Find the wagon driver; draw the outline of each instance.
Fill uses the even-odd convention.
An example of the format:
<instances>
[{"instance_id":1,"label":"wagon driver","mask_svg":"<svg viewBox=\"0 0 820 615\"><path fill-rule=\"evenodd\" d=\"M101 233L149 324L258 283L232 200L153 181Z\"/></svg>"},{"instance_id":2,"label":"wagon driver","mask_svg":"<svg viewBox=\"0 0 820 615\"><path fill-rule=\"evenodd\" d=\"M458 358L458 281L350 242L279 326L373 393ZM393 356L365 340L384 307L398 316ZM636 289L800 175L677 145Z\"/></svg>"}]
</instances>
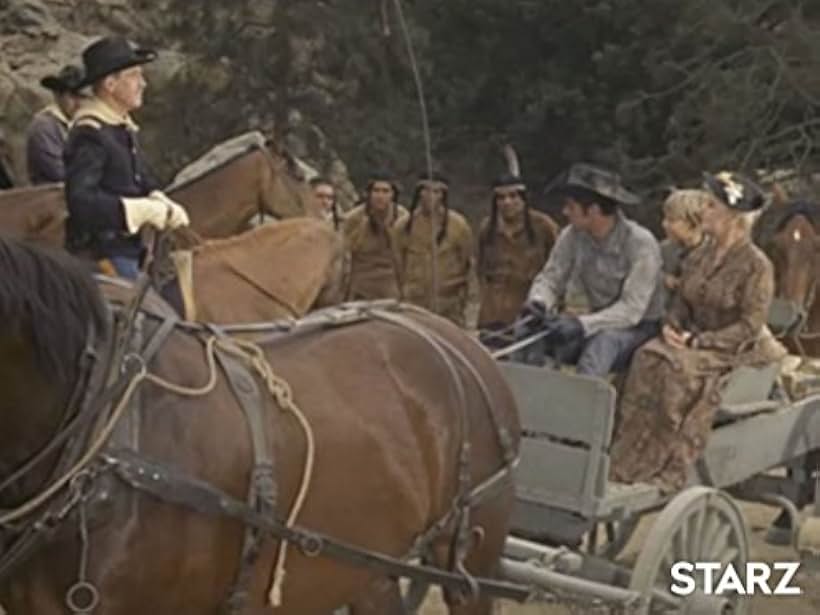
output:
<instances>
[{"instance_id":1,"label":"wagon driver","mask_svg":"<svg viewBox=\"0 0 820 615\"><path fill-rule=\"evenodd\" d=\"M561 232L546 264L534 280L522 313L546 333L543 339L544 352L562 363L575 364L579 374L602 377L611 372L625 369L635 349L659 333L664 307L660 247L651 232L625 216L620 209L622 204L638 204L641 200L623 187L617 175L587 164L576 164L553 184L563 199L563 213L570 223ZM578 280L591 312L578 316L560 313L571 278Z\"/></svg>"}]
</instances>

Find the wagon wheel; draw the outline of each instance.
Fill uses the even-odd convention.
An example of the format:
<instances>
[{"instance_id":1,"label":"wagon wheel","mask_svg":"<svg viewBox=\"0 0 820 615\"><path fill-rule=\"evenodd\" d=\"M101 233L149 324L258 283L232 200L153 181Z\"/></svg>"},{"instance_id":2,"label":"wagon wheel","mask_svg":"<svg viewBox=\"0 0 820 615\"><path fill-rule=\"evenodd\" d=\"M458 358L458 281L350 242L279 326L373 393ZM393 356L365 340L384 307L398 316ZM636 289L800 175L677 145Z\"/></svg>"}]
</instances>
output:
<instances>
[{"instance_id":1,"label":"wagon wheel","mask_svg":"<svg viewBox=\"0 0 820 615\"><path fill-rule=\"evenodd\" d=\"M607 559L616 559L621 552L628 543L638 526L641 518L637 515L623 520L603 523L604 531L603 535L598 531L597 526L586 535L588 539L584 550L591 555Z\"/></svg>"},{"instance_id":2,"label":"wagon wheel","mask_svg":"<svg viewBox=\"0 0 820 615\"><path fill-rule=\"evenodd\" d=\"M718 490L705 487L692 487L679 494L658 515L646 539L631 576L630 589L641 592L648 599L656 588L674 597L669 591L672 581L670 573L672 563L679 561L720 561L724 567L731 562L743 579L749 552L747 529L742 513L728 495ZM750 605L743 595L727 594L734 615L745 615ZM654 613L663 608L656 600L652 600L646 613ZM693 574L698 590L703 588L703 578ZM716 583L722 571L713 577Z\"/></svg>"}]
</instances>

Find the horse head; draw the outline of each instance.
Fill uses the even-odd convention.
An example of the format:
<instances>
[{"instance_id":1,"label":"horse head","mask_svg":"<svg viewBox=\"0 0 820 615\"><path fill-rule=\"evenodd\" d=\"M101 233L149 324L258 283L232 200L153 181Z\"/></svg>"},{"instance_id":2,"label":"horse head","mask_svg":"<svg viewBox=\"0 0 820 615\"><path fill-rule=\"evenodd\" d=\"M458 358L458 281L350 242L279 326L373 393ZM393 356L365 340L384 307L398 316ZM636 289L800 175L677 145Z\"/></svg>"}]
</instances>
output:
<instances>
[{"instance_id":1,"label":"horse head","mask_svg":"<svg viewBox=\"0 0 820 615\"><path fill-rule=\"evenodd\" d=\"M266 138L262 149L268 169L260 196L260 212L264 213L278 219L297 217L320 217L309 186L306 168L284 147L271 138Z\"/></svg>"},{"instance_id":2,"label":"horse head","mask_svg":"<svg viewBox=\"0 0 820 615\"><path fill-rule=\"evenodd\" d=\"M34 245L20 240L3 238L0 242L0 343L0 384L4 393L0 404L0 433L4 437L0 449L0 509L19 503L19 497L29 497L41 485L56 460L47 451L46 444L78 409L85 380L89 373L93 340L104 340L109 328L107 313L100 295L84 263L61 251ZM36 452L40 463L35 466L31 465ZM0 524L0 535L5 528Z\"/></svg>"},{"instance_id":3,"label":"horse head","mask_svg":"<svg viewBox=\"0 0 820 615\"><path fill-rule=\"evenodd\" d=\"M820 206L812 202L802 201L779 202L775 200L778 216L771 239L764 243L764 248L769 255L774 266L775 286L776 290L773 312L779 311L793 314L794 318L783 318L774 320L793 320L789 327L786 322L777 323L786 329L794 329L805 324L815 305L817 279L820 274L820 235L814 223L820 213Z\"/></svg>"}]
</instances>

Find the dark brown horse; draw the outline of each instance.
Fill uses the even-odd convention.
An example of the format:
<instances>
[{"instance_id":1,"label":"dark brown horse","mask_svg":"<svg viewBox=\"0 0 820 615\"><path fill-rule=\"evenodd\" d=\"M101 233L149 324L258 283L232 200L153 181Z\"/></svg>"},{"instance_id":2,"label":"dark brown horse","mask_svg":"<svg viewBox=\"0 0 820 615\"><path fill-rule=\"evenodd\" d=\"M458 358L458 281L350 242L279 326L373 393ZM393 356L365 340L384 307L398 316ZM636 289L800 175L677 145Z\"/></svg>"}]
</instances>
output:
<instances>
[{"instance_id":1,"label":"dark brown horse","mask_svg":"<svg viewBox=\"0 0 820 615\"><path fill-rule=\"evenodd\" d=\"M426 312L370 309L349 320L334 318L296 325L291 332L258 342L281 385L286 382L312 429L315 453L310 485L296 524L364 548L399 557L411 551L415 541L439 519L449 519L432 544L438 564L448 567L455 543L466 549L466 567L472 574L492 575L503 547L514 498L511 481L494 482L472 505L469 516L452 516L455 495L494 476L509 477L504 471L517 455L520 429L513 397L498 367L480 346L454 326ZM198 615L218 613L237 572L244 524L222 516L196 513L185 502L190 484L149 497L150 485L172 484L171 476L195 477L241 501L246 497L254 455L245 414L220 370L213 373L205 358L210 332L176 325L147 364L148 372L178 386L200 387L216 372L214 388L200 394L174 392L153 380L140 382L138 404L126 404L120 393L113 404L130 426L110 439L107 460L122 458L117 447L132 446L138 457L160 463L163 470L129 473L142 487L139 491L121 481L131 465L90 464L102 474L82 474L29 515L9 521L9 512L40 493L74 464L55 464L60 451L76 458L101 438L99 431L80 447L59 447L0 493L0 521L5 521L6 546L28 526L44 540L0 582L0 601L12 614L64 615L66 591L79 580L81 558L89 564L83 580L98 590L101 601L95 612L111 615ZM95 393L78 407L76 390L96 391L104 373L121 374L118 361L110 360L113 334L104 298L81 264L66 255L7 240L0 247L0 486L59 433L74 426L73 416L93 419L97 426L110 424L112 414ZM379 572L326 557L320 543L313 557L290 545L280 609L267 606L277 544L269 541L252 569L246 615L327 613L368 593ZM286 517L302 482L308 439L295 417L264 395L262 428L274 457L277 518ZM148 346L163 317L143 310L143 335ZM479 602L451 608L451 613L491 613L490 599L484 594ZM91 339L101 360L84 369ZM35 525L44 510L54 513L51 524ZM455 541L457 519L470 541ZM0 570L9 551L0 551Z\"/></svg>"},{"instance_id":2,"label":"dark brown horse","mask_svg":"<svg viewBox=\"0 0 820 615\"><path fill-rule=\"evenodd\" d=\"M185 206L189 213L193 230L205 237L226 237L247 230L250 219L263 214L280 219L301 216L318 217L309 189L294 161L271 141L267 141L258 133L249 133L243 147L234 149L229 156L215 160L211 151L187 167L195 172L187 174L187 178L170 187L167 194ZM0 191L0 231L6 235L57 247L64 246L65 226L67 215L63 184L40 186Z\"/></svg>"},{"instance_id":3,"label":"dark brown horse","mask_svg":"<svg viewBox=\"0 0 820 615\"><path fill-rule=\"evenodd\" d=\"M761 240L762 245L771 258L774 268L776 287L775 301L789 305L797 318L790 330L784 332L783 341L792 354L804 354L809 357L820 358L820 298L816 291L817 282L820 277L820 236L815 225L820 219L820 205L806 201L782 202L776 201L770 215L774 216L772 236Z\"/></svg>"},{"instance_id":4,"label":"dark brown horse","mask_svg":"<svg viewBox=\"0 0 820 615\"><path fill-rule=\"evenodd\" d=\"M758 222L757 240L773 261L776 292L770 320L772 328L791 353L806 358L820 358L820 298L817 293L817 283L820 278L820 236L816 226L820 220L820 205L804 200L788 200L782 190L775 188L772 208ZM814 482L810 474L820 468L820 455L811 452L805 459L804 466L808 478L797 498L796 505L800 509L814 499ZM767 540L779 544L789 544L791 527L790 516L784 511L774 522L767 536Z\"/></svg>"}]
</instances>

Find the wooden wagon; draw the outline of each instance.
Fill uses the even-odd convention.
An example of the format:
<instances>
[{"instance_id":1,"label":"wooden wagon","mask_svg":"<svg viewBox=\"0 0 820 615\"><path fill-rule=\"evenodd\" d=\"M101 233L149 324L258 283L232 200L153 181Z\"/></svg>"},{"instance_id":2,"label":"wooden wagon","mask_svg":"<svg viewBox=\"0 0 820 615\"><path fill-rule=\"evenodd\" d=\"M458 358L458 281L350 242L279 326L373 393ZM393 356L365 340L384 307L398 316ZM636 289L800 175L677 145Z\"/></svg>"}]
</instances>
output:
<instances>
[{"instance_id":1,"label":"wooden wagon","mask_svg":"<svg viewBox=\"0 0 820 615\"><path fill-rule=\"evenodd\" d=\"M662 613L712 615L747 612L749 598L739 593L717 596L705 594L702 577L693 594L683 598L672 593L671 567L674 562L716 561L744 572L749 555L748 528L735 500L763 502L784 507L792 516L793 544L797 549L800 529L806 527L793 503L806 480L805 455L820 448L820 395L793 402L773 396L779 367L774 365L761 369L741 368L732 374L722 396L722 401L705 454L691 470L687 487L673 496L663 495L653 484L621 484L609 480L609 449L615 418L615 388L604 380L508 362L503 367L517 399L524 429L513 534L508 540L500 574L507 580L534 585L547 597L557 596L570 602L617 606L637 614ZM615 561L644 515L658 513L632 567L623 566Z\"/></svg>"}]
</instances>

